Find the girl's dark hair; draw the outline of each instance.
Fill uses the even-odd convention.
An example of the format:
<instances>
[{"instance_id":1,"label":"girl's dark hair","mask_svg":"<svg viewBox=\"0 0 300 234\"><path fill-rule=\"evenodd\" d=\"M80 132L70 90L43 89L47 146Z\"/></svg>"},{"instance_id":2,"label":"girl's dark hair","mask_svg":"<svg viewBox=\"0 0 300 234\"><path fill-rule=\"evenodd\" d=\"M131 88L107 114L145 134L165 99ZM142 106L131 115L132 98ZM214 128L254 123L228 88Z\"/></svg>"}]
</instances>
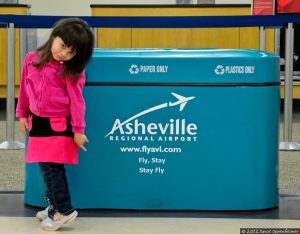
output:
<instances>
[{"instance_id":1,"label":"girl's dark hair","mask_svg":"<svg viewBox=\"0 0 300 234\"><path fill-rule=\"evenodd\" d=\"M59 21L55 24L51 34L47 42L36 50L41 52L41 56L40 61L34 64L37 67L41 67L47 62L53 59L51 51L52 44L55 37L60 37L66 45L67 47L71 47L72 50L76 52L76 54L71 60L64 62L65 68L62 73L63 76L73 75L73 81L76 82L80 73L82 73L84 69L89 61L92 55L94 44L94 40L93 33L88 24L84 21L78 18L66 18Z\"/></svg>"}]
</instances>

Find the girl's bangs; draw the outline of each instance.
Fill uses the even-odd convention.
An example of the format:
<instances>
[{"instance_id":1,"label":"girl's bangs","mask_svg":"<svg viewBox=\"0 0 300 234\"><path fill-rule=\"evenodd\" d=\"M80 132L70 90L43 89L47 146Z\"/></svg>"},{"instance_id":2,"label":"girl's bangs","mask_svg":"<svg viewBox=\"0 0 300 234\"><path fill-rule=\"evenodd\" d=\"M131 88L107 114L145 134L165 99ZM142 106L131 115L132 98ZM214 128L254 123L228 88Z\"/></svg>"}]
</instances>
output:
<instances>
[{"instance_id":1,"label":"girl's bangs","mask_svg":"<svg viewBox=\"0 0 300 234\"><path fill-rule=\"evenodd\" d=\"M80 49L84 48L84 44L85 44L84 38L76 33L77 32L71 31L73 32L67 32L69 33L63 32L57 35L58 36L61 38L66 45L66 46L71 48L72 50L73 51L78 53Z\"/></svg>"}]
</instances>

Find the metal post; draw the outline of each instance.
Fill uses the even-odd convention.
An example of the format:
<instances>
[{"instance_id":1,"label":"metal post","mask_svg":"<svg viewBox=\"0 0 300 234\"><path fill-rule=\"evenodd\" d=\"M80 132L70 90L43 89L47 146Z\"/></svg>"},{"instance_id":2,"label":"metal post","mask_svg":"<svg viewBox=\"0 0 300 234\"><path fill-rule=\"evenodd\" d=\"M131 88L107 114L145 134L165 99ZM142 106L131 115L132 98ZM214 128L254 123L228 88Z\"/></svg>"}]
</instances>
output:
<instances>
[{"instance_id":1,"label":"metal post","mask_svg":"<svg viewBox=\"0 0 300 234\"><path fill-rule=\"evenodd\" d=\"M275 52L274 50L275 54L276 54L280 56L280 28L276 28L275 31Z\"/></svg>"},{"instance_id":2,"label":"metal post","mask_svg":"<svg viewBox=\"0 0 300 234\"><path fill-rule=\"evenodd\" d=\"M22 70L22 66L27 53L28 53L28 38L27 29L21 29L20 27L20 69L21 67L20 71Z\"/></svg>"},{"instance_id":3,"label":"metal post","mask_svg":"<svg viewBox=\"0 0 300 234\"><path fill-rule=\"evenodd\" d=\"M15 94L14 90L15 80L14 68L15 52L15 30L14 25L13 23L9 23L8 32L8 45L7 70L7 97L6 124L6 141L0 144L0 149L20 149L24 148L24 144L20 142L18 142L14 140L15 122Z\"/></svg>"},{"instance_id":4,"label":"metal post","mask_svg":"<svg viewBox=\"0 0 300 234\"><path fill-rule=\"evenodd\" d=\"M97 28L93 28L94 38L94 47L97 48L98 46L98 32Z\"/></svg>"},{"instance_id":5,"label":"metal post","mask_svg":"<svg viewBox=\"0 0 300 234\"><path fill-rule=\"evenodd\" d=\"M285 73L284 88L285 86L284 95L284 121L283 142L280 143L280 150L300 150L300 144L292 141L292 121L293 99L293 64L294 42L294 32L293 23L288 23L288 27L286 30L285 53Z\"/></svg>"},{"instance_id":6,"label":"metal post","mask_svg":"<svg viewBox=\"0 0 300 234\"><path fill-rule=\"evenodd\" d=\"M266 31L265 27L259 27L260 33L260 39L259 44L260 42L259 46L260 50L265 51L266 49Z\"/></svg>"}]
</instances>

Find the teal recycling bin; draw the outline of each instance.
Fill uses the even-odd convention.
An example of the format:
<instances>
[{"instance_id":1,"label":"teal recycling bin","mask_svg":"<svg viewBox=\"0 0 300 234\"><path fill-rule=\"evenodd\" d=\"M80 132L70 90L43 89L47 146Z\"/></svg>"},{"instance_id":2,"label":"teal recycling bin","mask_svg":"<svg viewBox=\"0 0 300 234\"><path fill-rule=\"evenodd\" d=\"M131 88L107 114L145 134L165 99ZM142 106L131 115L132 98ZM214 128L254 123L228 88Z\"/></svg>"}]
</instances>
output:
<instances>
[{"instance_id":1,"label":"teal recycling bin","mask_svg":"<svg viewBox=\"0 0 300 234\"><path fill-rule=\"evenodd\" d=\"M80 165L67 167L69 182L73 203L76 208L132 209L149 210L254 210L271 208L278 206L278 159L280 92L279 59L277 55L254 50L175 49L96 49L87 69L87 82L84 92L86 103L86 134L90 141L86 153L80 152ZM36 206L45 206L43 199L44 189L37 164L27 164L26 171L25 203Z\"/></svg>"}]
</instances>

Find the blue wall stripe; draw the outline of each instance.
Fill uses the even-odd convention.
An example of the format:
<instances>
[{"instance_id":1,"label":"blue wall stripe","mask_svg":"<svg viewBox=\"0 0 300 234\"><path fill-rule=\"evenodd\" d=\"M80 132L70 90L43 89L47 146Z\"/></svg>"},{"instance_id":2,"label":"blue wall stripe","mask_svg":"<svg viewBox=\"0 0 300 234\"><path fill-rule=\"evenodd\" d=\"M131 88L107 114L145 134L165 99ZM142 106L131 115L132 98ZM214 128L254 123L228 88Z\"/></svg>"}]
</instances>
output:
<instances>
[{"instance_id":1,"label":"blue wall stripe","mask_svg":"<svg viewBox=\"0 0 300 234\"><path fill-rule=\"evenodd\" d=\"M114 28L200 28L223 27L253 27L257 26L276 27L280 27L289 23L300 23L300 14L288 14L284 15L264 16L177 16L167 17L163 16L153 17L112 17L90 16L73 16L78 17L88 22L91 27ZM25 15L0 15L0 28L5 23L14 23L16 28L51 28L56 21L63 18L67 18L67 16L43 16L33 15L29 16Z\"/></svg>"}]
</instances>

